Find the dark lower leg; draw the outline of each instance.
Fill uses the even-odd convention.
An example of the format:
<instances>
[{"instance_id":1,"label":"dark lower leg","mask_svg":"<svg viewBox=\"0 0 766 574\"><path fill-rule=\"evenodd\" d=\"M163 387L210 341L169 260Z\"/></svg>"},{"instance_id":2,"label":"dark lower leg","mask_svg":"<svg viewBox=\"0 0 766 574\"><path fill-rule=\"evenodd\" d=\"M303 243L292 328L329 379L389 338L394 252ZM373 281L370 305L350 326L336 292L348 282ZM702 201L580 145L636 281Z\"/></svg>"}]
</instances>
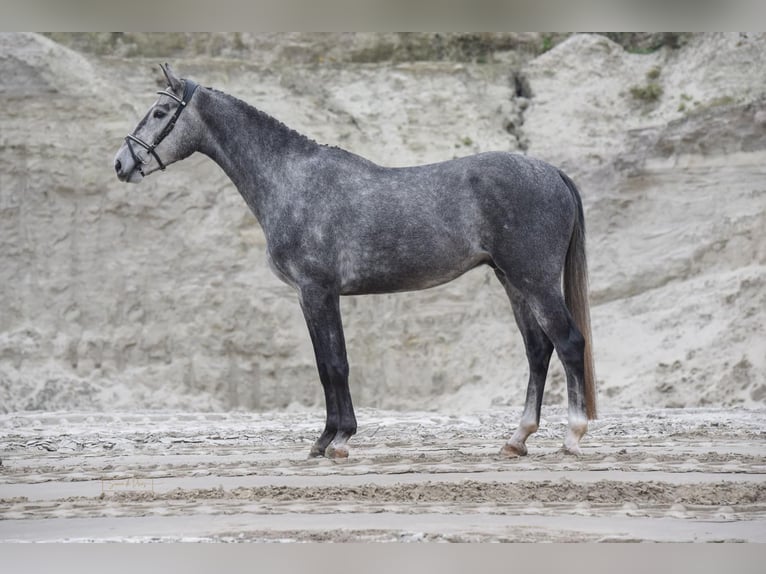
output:
<instances>
[{"instance_id":1,"label":"dark lower leg","mask_svg":"<svg viewBox=\"0 0 766 574\"><path fill-rule=\"evenodd\" d=\"M326 423L323 431L312 447L309 455L313 457L324 456L325 450L337 433L339 424L339 417L336 397L332 386L323 384L326 409Z\"/></svg>"},{"instance_id":2,"label":"dark lower leg","mask_svg":"<svg viewBox=\"0 0 766 574\"><path fill-rule=\"evenodd\" d=\"M527 454L526 441L530 435L537 431L539 427L540 416L543 392L545 384L546 372L538 372L531 372L528 385L525 406L521 419L517 428L512 436L503 447L501 452L509 456L523 456ZM530 369L532 371L531 362Z\"/></svg>"},{"instance_id":3,"label":"dark lower leg","mask_svg":"<svg viewBox=\"0 0 766 574\"><path fill-rule=\"evenodd\" d=\"M569 427L564 442L564 451L571 454L581 454L579 443L587 431L588 425L586 410L586 402L584 390L584 340L573 323L570 327L570 335L566 345L560 354L562 362L565 366L567 378L568 410Z\"/></svg>"},{"instance_id":4,"label":"dark lower leg","mask_svg":"<svg viewBox=\"0 0 766 574\"><path fill-rule=\"evenodd\" d=\"M564 451L575 455L580 453L579 442L587 431L587 421L584 382L584 340L568 311L561 297L552 296L547 298L536 301L533 308L536 316L541 326L553 344L565 370L567 382L568 408L568 429L564 442Z\"/></svg>"},{"instance_id":5,"label":"dark lower leg","mask_svg":"<svg viewBox=\"0 0 766 574\"><path fill-rule=\"evenodd\" d=\"M311 449L310 456L344 457L348 455L347 441L356 431L356 421L348 385L348 368L338 295L319 288L303 288L301 303L313 344L318 372L324 391L327 414L325 428Z\"/></svg>"},{"instance_id":6,"label":"dark lower leg","mask_svg":"<svg viewBox=\"0 0 766 574\"><path fill-rule=\"evenodd\" d=\"M338 427L334 436L325 450L325 455L331 458L344 458L348 456L348 450L347 443L350 437L356 433L357 425L348 384L348 376L346 371L346 375L339 380L336 389L338 391L336 395L339 414L339 420Z\"/></svg>"},{"instance_id":7,"label":"dark lower leg","mask_svg":"<svg viewBox=\"0 0 766 574\"><path fill-rule=\"evenodd\" d=\"M524 410L519 425L513 435L502 448L501 453L507 456L523 456L527 454L527 448L525 444L528 437L538 429L543 395L549 363L553 350L553 345L540 327L528 306L513 288L507 288L512 302L515 318L523 337L529 368L529 378Z\"/></svg>"}]
</instances>

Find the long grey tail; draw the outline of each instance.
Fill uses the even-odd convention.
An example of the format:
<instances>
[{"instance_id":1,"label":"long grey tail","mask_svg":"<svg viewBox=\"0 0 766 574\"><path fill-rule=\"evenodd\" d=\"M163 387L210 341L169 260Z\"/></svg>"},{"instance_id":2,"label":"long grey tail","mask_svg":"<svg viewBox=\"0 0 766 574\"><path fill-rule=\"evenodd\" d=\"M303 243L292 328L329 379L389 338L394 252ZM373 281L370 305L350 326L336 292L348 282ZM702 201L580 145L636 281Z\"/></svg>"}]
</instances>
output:
<instances>
[{"instance_id":1,"label":"long grey tail","mask_svg":"<svg viewBox=\"0 0 766 574\"><path fill-rule=\"evenodd\" d=\"M566 257L564 272L564 289L565 303L585 341L584 354L584 392L586 403L586 413L588 420L597 418L595 373L592 349L592 340L588 288L588 276L585 246L585 224L582 203L579 191L573 181L564 172L558 172L571 192L577 207L577 216Z\"/></svg>"}]
</instances>

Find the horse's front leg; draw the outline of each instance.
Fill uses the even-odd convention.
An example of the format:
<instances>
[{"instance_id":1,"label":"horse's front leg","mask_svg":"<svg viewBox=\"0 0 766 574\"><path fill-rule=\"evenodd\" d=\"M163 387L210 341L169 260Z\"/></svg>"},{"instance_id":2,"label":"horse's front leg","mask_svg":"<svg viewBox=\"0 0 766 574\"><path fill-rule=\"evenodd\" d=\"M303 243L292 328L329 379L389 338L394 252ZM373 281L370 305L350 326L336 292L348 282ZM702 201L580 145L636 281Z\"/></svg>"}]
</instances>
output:
<instances>
[{"instance_id":1,"label":"horse's front leg","mask_svg":"<svg viewBox=\"0 0 766 574\"><path fill-rule=\"evenodd\" d=\"M326 405L326 427L311 449L310 456L326 456L330 458L344 458L348 456L347 440L356 433L357 425L348 384L349 369L347 360L338 293L316 286L309 286L301 288L301 305L311 338L314 349L318 371L324 392Z\"/></svg>"}]
</instances>

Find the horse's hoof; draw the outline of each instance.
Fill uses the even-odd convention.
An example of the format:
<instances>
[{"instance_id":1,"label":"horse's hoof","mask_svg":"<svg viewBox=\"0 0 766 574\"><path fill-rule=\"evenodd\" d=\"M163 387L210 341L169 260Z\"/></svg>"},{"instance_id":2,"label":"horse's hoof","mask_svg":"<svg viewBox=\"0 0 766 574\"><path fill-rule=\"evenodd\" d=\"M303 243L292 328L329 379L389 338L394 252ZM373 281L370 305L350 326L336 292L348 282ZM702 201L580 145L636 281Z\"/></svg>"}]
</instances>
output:
<instances>
[{"instance_id":1,"label":"horse's hoof","mask_svg":"<svg viewBox=\"0 0 766 574\"><path fill-rule=\"evenodd\" d=\"M331 443L324 451L324 456L331 459L347 459L349 455L349 450L347 444L342 444L336 445Z\"/></svg>"},{"instance_id":2,"label":"horse's hoof","mask_svg":"<svg viewBox=\"0 0 766 574\"><path fill-rule=\"evenodd\" d=\"M524 456L526 456L528 452L526 446L523 444L516 444L506 443L501 449L499 455L509 458L514 458Z\"/></svg>"},{"instance_id":3,"label":"horse's hoof","mask_svg":"<svg viewBox=\"0 0 766 574\"><path fill-rule=\"evenodd\" d=\"M315 458L324 456L325 452L325 448L322 447L317 444L314 444L311 449L309 454L309 458Z\"/></svg>"},{"instance_id":4,"label":"horse's hoof","mask_svg":"<svg viewBox=\"0 0 766 574\"><path fill-rule=\"evenodd\" d=\"M582 452L579 446L569 446L565 445L561 447L560 451L566 455L578 457L582 455Z\"/></svg>"}]
</instances>

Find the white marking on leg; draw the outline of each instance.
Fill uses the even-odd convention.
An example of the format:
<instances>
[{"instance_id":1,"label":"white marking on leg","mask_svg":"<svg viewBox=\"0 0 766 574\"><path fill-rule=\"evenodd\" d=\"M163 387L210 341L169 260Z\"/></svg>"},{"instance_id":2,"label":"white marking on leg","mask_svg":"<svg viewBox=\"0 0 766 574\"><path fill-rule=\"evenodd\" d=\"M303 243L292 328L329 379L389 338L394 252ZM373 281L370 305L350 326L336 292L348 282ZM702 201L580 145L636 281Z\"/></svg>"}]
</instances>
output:
<instances>
[{"instance_id":1,"label":"white marking on leg","mask_svg":"<svg viewBox=\"0 0 766 574\"><path fill-rule=\"evenodd\" d=\"M538 424L534 415L529 414L522 417L518 427L510 441L513 442L519 442L523 444L529 436L538 430Z\"/></svg>"},{"instance_id":2,"label":"white marking on leg","mask_svg":"<svg viewBox=\"0 0 766 574\"><path fill-rule=\"evenodd\" d=\"M564 451L570 454L581 454L581 450L579 446L580 441L587 431L588 426L588 422L587 418L584 414L570 410L568 416L569 425L564 442Z\"/></svg>"},{"instance_id":3,"label":"white marking on leg","mask_svg":"<svg viewBox=\"0 0 766 574\"><path fill-rule=\"evenodd\" d=\"M525 443L529 436L538 430L538 425L535 414L525 412L516 430L510 439L506 443L500 453L512 456L523 456L527 454L527 449Z\"/></svg>"},{"instance_id":4,"label":"white marking on leg","mask_svg":"<svg viewBox=\"0 0 766 574\"><path fill-rule=\"evenodd\" d=\"M350 437L345 435L344 433L338 433L331 443L328 446L325 451L325 455L327 458L338 459L344 459L348 457L349 451L347 443Z\"/></svg>"}]
</instances>

